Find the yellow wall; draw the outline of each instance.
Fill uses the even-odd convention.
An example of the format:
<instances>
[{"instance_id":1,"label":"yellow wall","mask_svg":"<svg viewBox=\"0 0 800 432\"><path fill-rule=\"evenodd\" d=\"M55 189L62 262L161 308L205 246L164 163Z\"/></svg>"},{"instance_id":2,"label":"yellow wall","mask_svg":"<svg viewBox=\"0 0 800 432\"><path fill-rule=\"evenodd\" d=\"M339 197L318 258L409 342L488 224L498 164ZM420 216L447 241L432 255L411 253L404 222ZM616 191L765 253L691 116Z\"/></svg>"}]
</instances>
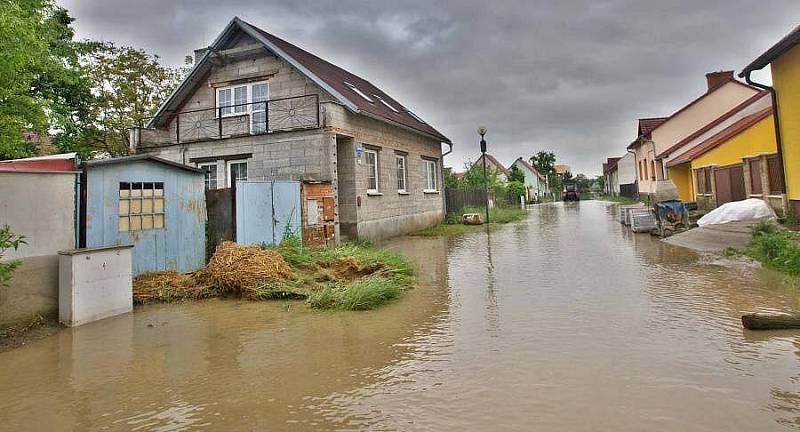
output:
<instances>
[{"instance_id":1,"label":"yellow wall","mask_svg":"<svg viewBox=\"0 0 800 432\"><path fill-rule=\"evenodd\" d=\"M762 153L773 153L777 151L777 147L775 142L773 117L770 115L741 133L710 151L693 160L692 165L693 169L714 164L721 166L731 165L737 163L742 163L742 159L747 156L755 156Z\"/></svg>"},{"instance_id":2,"label":"yellow wall","mask_svg":"<svg viewBox=\"0 0 800 432\"><path fill-rule=\"evenodd\" d=\"M777 92L778 106L782 139L784 166L788 200L800 200L800 46L796 46L776 59L771 65L773 85Z\"/></svg>"},{"instance_id":3,"label":"yellow wall","mask_svg":"<svg viewBox=\"0 0 800 432\"><path fill-rule=\"evenodd\" d=\"M668 168L670 177L678 190L679 199L685 202L695 201L693 184L690 164L688 163Z\"/></svg>"}]
</instances>

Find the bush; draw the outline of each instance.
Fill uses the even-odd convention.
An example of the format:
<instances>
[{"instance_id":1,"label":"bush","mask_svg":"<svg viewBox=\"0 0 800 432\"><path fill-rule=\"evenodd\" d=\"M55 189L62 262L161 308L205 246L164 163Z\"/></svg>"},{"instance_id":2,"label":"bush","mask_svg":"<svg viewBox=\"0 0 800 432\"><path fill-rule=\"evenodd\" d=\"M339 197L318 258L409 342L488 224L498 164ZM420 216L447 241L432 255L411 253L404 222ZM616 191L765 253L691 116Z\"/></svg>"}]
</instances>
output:
<instances>
[{"instance_id":1,"label":"bush","mask_svg":"<svg viewBox=\"0 0 800 432\"><path fill-rule=\"evenodd\" d=\"M23 236L16 235L12 233L10 228L7 224L0 226L0 259L2 258L6 251L10 249L17 250L19 246L26 243ZM6 262L0 262L0 287L7 287L13 272L21 263L18 259Z\"/></svg>"},{"instance_id":2,"label":"bush","mask_svg":"<svg viewBox=\"0 0 800 432\"><path fill-rule=\"evenodd\" d=\"M751 243L745 252L748 255L756 259L766 266L795 276L800 276L800 245L797 233L782 229L773 224L767 223L760 223L753 228L753 238Z\"/></svg>"},{"instance_id":3,"label":"bush","mask_svg":"<svg viewBox=\"0 0 800 432\"><path fill-rule=\"evenodd\" d=\"M308 300L309 304L315 308L323 309L368 310L384 304L397 298L403 293L402 281L391 277L374 276L346 285L339 285L327 286L322 290L311 295Z\"/></svg>"}]
</instances>

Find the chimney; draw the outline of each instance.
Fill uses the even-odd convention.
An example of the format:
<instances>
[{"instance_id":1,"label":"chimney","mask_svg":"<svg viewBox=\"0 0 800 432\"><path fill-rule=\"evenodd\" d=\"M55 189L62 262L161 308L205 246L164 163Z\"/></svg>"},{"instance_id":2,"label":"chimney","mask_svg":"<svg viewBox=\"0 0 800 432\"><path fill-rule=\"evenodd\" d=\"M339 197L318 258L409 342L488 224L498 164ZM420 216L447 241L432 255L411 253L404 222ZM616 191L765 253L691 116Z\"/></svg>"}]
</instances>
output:
<instances>
[{"instance_id":1,"label":"chimney","mask_svg":"<svg viewBox=\"0 0 800 432\"><path fill-rule=\"evenodd\" d=\"M194 52L194 64L197 65L204 54L208 51L208 47L203 47L205 48L195 49Z\"/></svg>"},{"instance_id":2,"label":"chimney","mask_svg":"<svg viewBox=\"0 0 800 432\"><path fill-rule=\"evenodd\" d=\"M708 88L709 91L721 85L726 82L730 81L734 79L734 71L730 70L731 71L723 71L707 73L706 76Z\"/></svg>"}]
</instances>

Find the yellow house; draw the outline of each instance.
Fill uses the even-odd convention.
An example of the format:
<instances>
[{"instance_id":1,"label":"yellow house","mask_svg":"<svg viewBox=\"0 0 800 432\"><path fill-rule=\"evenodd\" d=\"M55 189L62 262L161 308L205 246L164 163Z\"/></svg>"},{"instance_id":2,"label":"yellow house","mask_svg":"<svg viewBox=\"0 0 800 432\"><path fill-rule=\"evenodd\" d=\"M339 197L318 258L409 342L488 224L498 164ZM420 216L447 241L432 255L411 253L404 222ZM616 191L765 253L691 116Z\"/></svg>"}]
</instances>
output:
<instances>
[{"instance_id":1,"label":"yellow house","mask_svg":"<svg viewBox=\"0 0 800 432\"><path fill-rule=\"evenodd\" d=\"M739 75L753 85L767 89L772 92L776 108L775 122L778 126L775 135L778 145L778 166L783 168L782 174L785 179L785 193L791 208L796 214L800 214L800 25L765 52L744 69ZM750 75L753 71L762 69L768 65L771 65L773 88L752 81Z\"/></svg>"},{"instance_id":2,"label":"yellow house","mask_svg":"<svg viewBox=\"0 0 800 432\"><path fill-rule=\"evenodd\" d=\"M733 71L710 72L705 75L707 86L706 91L668 117L640 119L637 138L627 147L628 151L634 153L636 160L638 188L640 196L649 196L655 194L659 181L671 179L664 163L666 158L674 153L675 145L731 110L759 94L759 89L734 79Z\"/></svg>"},{"instance_id":3,"label":"yellow house","mask_svg":"<svg viewBox=\"0 0 800 432\"><path fill-rule=\"evenodd\" d=\"M774 136L772 108L768 107L739 119L666 163L669 174L681 193L681 200L695 200L701 208L712 208L727 202L743 200L749 198L759 198L764 199L777 209L781 209L783 205L782 184L775 175L778 169L777 148Z\"/></svg>"}]
</instances>

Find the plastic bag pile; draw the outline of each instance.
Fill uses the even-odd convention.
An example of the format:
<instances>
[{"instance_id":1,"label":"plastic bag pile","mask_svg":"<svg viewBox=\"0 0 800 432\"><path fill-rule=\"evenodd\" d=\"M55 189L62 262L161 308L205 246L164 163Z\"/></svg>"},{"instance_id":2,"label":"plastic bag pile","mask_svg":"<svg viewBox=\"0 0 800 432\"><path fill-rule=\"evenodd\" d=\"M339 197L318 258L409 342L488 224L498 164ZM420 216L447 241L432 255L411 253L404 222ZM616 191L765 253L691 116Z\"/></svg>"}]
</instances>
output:
<instances>
[{"instance_id":1,"label":"plastic bag pile","mask_svg":"<svg viewBox=\"0 0 800 432\"><path fill-rule=\"evenodd\" d=\"M776 215L772 208L764 201L756 198L732 202L724 204L708 213L698 220L698 226L714 225L742 221L756 221L777 220Z\"/></svg>"}]
</instances>

